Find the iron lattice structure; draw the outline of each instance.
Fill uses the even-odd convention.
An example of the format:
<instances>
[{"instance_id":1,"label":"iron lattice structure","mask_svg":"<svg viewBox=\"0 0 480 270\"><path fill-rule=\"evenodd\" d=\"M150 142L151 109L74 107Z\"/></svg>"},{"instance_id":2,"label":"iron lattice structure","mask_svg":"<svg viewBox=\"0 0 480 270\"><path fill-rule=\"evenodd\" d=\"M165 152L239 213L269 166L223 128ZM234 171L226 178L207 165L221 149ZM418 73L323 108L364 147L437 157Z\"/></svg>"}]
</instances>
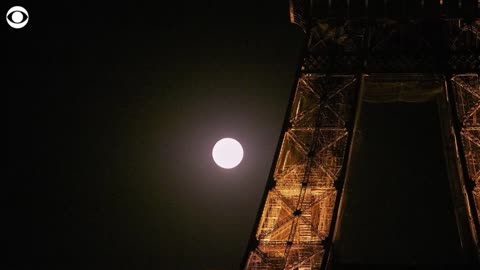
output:
<instances>
[{"instance_id":1,"label":"iron lattice structure","mask_svg":"<svg viewBox=\"0 0 480 270\"><path fill-rule=\"evenodd\" d=\"M480 185L480 87L479 81L480 61L480 20L478 15L480 1L427 0L409 1L376 0L350 1L320 0L314 1L290 0L290 21L300 26L306 34L304 47L295 81L284 127L255 227L241 269L302 269L326 269L331 259L331 251L352 141L357 105L360 101L364 75L373 74L414 74L418 76L429 74L444 78L447 90L454 99L452 113L455 145L458 149L459 165L463 170L460 183L462 195L457 204L465 205L470 235L479 255Z\"/></svg>"},{"instance_id":2,"label":"iron lattice structure","mask_svg":"<svg viewBox=\"0 0 480 270\"><path fill-rule=\"evenodd\" d=\"M476 224L477 238L477 246L479 241L478 230L478 222L480 219L480 79L478 74L463 74L456 75L451 78L452 91L455 99L457 120L459 124L457 128L460 136L463 164L466 168L465 176L467 180L465 183L464 191L468 206L467 208L472 208L471 215L475 215L470 217L473 228Z\"/></svg>"},{"instance_id":3,"label":"iron lattice structure","mask_svg":"<svg viewBox=\"0 0 480 270\"><path fill-rule=\"evenodd\" d=\"M344 161L349 132L347 128L347 124L352 115L352 102L358 79L349 75L327 76L316 74L303 74L299 79L291 113L289 119L290 126L285 132L283 142L275 168L274 181L269 190L262 216L256 235L258 242L256 249L251 253L248 263L248 269L319 269L324 250L323 246L329 233L337 192L334 185L339 177Z\"/></svg>"}]
</instances>

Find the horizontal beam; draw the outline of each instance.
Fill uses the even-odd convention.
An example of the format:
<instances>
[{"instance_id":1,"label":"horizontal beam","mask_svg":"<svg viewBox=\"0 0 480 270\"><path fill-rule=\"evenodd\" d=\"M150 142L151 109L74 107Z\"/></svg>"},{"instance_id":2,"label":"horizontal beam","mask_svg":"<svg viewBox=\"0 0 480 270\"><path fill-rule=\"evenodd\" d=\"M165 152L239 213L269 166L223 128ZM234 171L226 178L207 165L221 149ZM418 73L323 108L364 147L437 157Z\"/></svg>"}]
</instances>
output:
<instances>
[{"instance_id":1,"label":"horizontal beam","mask_svg":"<svg viewBox=\"0 0 480 270\"><path fill-rule=\"evenodd\" d=\"M477 0L311 0L290 0L290 11L292 23L304 22L311 18L382 18L405 19L427 18L431 19L438 18L461 18L468 19L479 18L480 10L480 2Z\"/></svg>"}]
</instances>

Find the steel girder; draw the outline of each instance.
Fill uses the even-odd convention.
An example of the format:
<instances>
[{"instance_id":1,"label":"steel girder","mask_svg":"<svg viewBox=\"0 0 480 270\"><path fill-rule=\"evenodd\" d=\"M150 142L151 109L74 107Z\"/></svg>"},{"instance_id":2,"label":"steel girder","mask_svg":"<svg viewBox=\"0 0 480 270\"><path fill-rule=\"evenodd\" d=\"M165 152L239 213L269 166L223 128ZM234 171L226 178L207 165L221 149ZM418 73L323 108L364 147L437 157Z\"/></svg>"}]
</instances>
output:
<instances>
[{"instance_id":1,"label":"steel girder","mask_svg":"<svg viewBox=\"0 0 480 270\"><path fill-rule=\"evenodd\" d=\"M352 105L354 93L358 87L356 76L346 75L329 76L316 74L303 74L299 79L289 118L290 125L283 135L283 140L274 171L274 183L268 192L256 234L257 245L249 254L245 269L319 269L322 262L326 240L329 234L333 211L337 194L335 183L339 178L344 162L349 131L346 125L352 117Z\"/></svg>"}]
</instances>

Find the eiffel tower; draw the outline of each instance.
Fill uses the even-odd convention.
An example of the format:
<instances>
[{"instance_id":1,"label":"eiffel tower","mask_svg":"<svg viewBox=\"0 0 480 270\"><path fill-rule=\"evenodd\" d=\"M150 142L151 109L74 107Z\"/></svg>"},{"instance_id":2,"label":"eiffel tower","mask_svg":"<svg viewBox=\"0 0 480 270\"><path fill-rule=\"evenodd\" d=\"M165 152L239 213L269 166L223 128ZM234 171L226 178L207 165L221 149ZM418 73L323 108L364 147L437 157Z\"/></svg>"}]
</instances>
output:
<instances>
[{"instance_id":1,"label":"eiffel tower","mask_svg":"<svg viewBox=\"0 0 480 270\"><path fill-rule=\"evenodd\" d=\"M480 0L290 0L290 20L304 31L305 38L280 139L255 224L242 264L240 269L259 270L356 269L362 265L374 265L384 269L396 268L429 269L448 264L454 269L470 266L479 270L480 194ZM440 208L439 213L446 213L452 229L426 240L419 239L428 234L429 228L414 228L415 220L395 221L386 224L400 224L389 228L376 229L381 237L390 237L393 231L411 228L412 238L387 241L371 240L367 235L368 217L364 223L357 211L362 203L357 194L383 185L388 200L388 187L406 187L405 181L396 184L388 177L379 183L359 178L360 170L372 154L365 154L368 135L363 134L373 116L400 106L416 108L428 103L436 112L442 144L438 156L443 155L447 178L444 182L435 180L423 190L436 194L438 186L446 186L450 204L433 206ZM408 205L410 198L423 198L415 186L402 191L405 207L419 210L416 206ZM427 243L439 243L430 245L436 256L421 253ZM411 241L410 248L396 246L396 242ZM381 175L376 171L369 171L365 175ZM454 235L455 241L448 241L446 235ZM414 108L411 120L415 123L416 113ZM403 172L391 171L390 175L398 175ZM444 259L453 253L452 260Z\"/></svg>"}]
</instances>

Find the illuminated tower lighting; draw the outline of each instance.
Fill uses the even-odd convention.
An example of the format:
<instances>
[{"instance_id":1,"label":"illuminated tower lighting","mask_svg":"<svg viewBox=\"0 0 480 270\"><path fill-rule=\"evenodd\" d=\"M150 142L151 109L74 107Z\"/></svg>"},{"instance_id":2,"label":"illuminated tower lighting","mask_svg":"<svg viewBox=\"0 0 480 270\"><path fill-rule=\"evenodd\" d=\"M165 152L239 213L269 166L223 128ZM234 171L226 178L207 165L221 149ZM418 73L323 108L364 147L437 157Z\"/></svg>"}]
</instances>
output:
<instances>
[{"instance_id":1,"label":"illuminated tower lighting","mask_svg":"<svg viewBox=\"0 0 480 270\"><path fill-rule=\"evenodd\" d=\"M349 182L349 172L358 119L363 101L384 95L397 97L434 89L430 93L437 96L449 160L450 183L458 232L467 264L478 264L479 255L480 171L480 25L478 0L443 1L433 0L402 1L392 0L361 0L357 1L333 0L290 0L290 20L305 31L305 40L280 140L248 247L241 268L250 270L285 269L342 269L342 265L336 264L335 244L341 231L341 223Z\"/></svg>"}]
</instances>

